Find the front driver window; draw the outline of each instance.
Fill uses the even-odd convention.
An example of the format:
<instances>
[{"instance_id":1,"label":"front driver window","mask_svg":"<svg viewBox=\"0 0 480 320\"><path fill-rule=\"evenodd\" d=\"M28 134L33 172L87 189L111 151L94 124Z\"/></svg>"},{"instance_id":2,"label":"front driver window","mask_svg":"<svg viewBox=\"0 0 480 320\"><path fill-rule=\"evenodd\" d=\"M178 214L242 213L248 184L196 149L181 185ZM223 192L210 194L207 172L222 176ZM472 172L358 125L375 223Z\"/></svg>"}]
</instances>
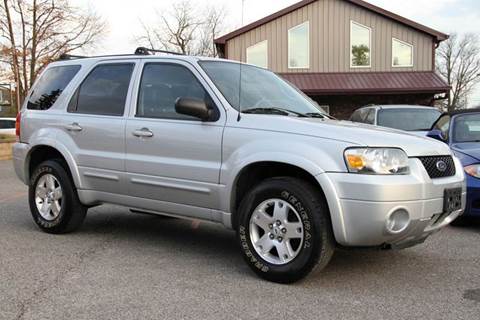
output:
<instances>
[{"instance_id":1,"label":"front driver window","mask_svg":"<svg viewBox=\"0 0 480 320\"><path fill-rule=\"evenodd\" d=\"M178 98L191 98L201 100L213 107L213 102L204 88L188 68L180 65L169 63L149 63L144 66L139 92L137 111L137 117L170 119L200 121L197 118L177 113L175 109L175 104Z\"/></svg>"}]
</instances>

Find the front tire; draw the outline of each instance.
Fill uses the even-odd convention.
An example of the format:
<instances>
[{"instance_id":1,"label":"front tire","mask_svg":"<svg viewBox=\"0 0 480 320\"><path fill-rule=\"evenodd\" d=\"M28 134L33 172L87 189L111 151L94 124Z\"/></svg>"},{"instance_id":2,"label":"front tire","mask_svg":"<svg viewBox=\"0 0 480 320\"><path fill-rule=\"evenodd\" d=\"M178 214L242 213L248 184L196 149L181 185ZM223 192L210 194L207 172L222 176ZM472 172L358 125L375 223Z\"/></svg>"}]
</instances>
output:
<instances>
[{"instance_id":1,"label":"front tire","mask_svg":"<svg viewBox=\"0 0 480 320\"><path fill-rule=\"evenodd\" d=\"M239 243L245 260L255 273L266 280L281 283L292 283L305 277L315 268L321 270L327 265L333 254L335 246L327 204L322 194L307 182L295 178L284 177L265 180L247 194L242 201L238 212L239 216L239 225L237 231L237 239Z\"/></svg>"},{"instance_id":2,"label":"front tire","mask_svg":"<svg viewBox=\"0 0 480 320\"><path fill-rule=\"evenodd\" d=\"M31 213L34 220L38 227L45 232L55 234L61 234L71 232L79 228L83 222L88 209L80 203L76 190L72 180L64 167L59 160L49 160L40 164L33 172L29 186L29 204Z\"/></svg>"}]
</instances>

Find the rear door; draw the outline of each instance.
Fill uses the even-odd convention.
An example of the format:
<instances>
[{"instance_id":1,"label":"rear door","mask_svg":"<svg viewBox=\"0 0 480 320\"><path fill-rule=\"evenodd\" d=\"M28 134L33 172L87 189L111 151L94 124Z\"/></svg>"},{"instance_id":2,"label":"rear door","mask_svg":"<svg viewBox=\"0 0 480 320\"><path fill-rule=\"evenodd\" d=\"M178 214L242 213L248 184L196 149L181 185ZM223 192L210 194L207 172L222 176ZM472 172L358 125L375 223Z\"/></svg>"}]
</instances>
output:
<instances>
[{"instance_id":1,"label":"rear door","mask_svg":"<svg viewBox=\"0 0 480 320\"><path fill-rule=\"evenodd\" d=\"M136 197L162 201L166 206L156 209L168 212L172 209L172 204L188 205L212 209L219 208L219 176L221 164L222 137L225 121L224 111L203 78L192 65L184 61L168 60L150 60L143 63L131 117L127 120L126 133L126 170L128 175L129 195ZM210 122L203 122L198 119L176 113L175 102L180 97L201 99L212 106L217 113L217 120Z\"/></svg>"},{"instance_id":2,"label":"rear door","mask_svg":"<svg viewBox=\"0 0 480 320\"><path fill-rule=\"evenodd\" d=\"M63 129L73 141L74 154L83 183L83 189L114 193L125 194L125 141L126 107L131 95L131 83L133 83L133 76L137 62L133 61L108 61L98 63L91 67L87 75L78 87L69 101L67 113L62 119L63 123Z\"/></svg>"}]
</instances>

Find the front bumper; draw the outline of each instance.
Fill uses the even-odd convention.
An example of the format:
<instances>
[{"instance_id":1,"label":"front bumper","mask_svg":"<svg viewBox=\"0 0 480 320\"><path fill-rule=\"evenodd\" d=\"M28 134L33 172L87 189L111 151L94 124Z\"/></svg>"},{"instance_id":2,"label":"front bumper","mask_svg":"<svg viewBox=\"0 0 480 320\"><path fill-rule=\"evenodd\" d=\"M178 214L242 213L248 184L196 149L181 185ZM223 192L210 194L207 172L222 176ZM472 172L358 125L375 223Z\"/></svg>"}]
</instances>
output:
<instances>
[{"instance_id":1,"label":"front bumper","mask_svg":"<svg viewBox=\"0 0 480 320\"><path fill-rule=\"evenodd\" d=\"M361 247L386 246L397 248L408 247L424 241L427 237L449 224L461 214L466 203L466 189L463 169L459 161L455 158L456 175L448 178L431 179L419 159L411 157L410 162L411 173L407 175L392 176L364 175L344 173L327 173L317 176L318 181L324 188L330 209L335 237L339 245ZM444 191L451 188L462 188L462 210L447 214L443 212L444 196ZM391 232L387 226L387 222L391 214L399 210L408 211L409 219L407 226L399 232Z\"/></svg>"}]
</instances>

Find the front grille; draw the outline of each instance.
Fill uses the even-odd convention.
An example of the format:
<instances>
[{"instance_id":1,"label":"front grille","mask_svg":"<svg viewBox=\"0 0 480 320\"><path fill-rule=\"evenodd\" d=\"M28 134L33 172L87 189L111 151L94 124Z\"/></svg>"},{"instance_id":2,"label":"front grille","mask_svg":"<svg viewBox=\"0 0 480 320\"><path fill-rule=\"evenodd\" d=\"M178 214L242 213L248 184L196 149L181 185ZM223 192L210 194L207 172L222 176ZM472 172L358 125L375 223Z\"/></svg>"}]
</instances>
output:
<instances>
[{"instance_id":1,"label":"front grille","mask_svg":"<svg viewBox=\"0 0 480 320\"><path fill-rule=\"evenodd\" d=\"M452 156L431 156L429 157L419 157L429 175L433 179L437 178L450 177L456 174L455 166ZM442 162L446 165L446 169L443 171L438 168L442 165L437 165Z\"/></svg>"}]
</instances>

